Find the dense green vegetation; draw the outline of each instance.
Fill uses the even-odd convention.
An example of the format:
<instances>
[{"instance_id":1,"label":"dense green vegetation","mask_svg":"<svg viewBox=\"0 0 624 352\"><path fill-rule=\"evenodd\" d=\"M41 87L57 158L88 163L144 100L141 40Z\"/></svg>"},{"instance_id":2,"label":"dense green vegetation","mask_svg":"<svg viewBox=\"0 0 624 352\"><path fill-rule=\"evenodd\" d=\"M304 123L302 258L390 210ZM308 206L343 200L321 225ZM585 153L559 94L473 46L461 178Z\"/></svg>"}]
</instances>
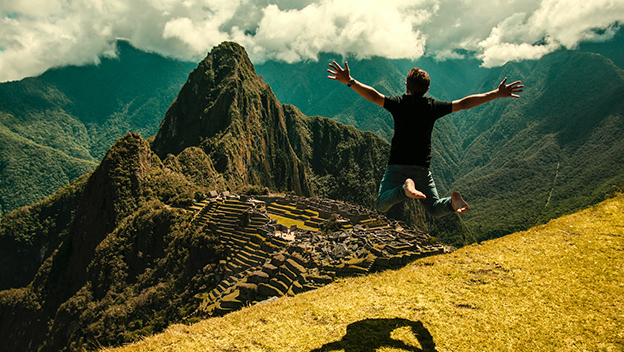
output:
<instances>
[{"instance_id":1,"label":"dense green vegetation","mask_svg":"<svg viewBox=\"0 0 624 352\"><path fill-rule=\"evenodd\" d=\"M194 64L166 59L157 55L141 52L131 47L127 42L118 41L118 58L102 58L99 65L91 65L53 69L38 77L0 84L0 216L20 207L39 201L83 174L93 169L113 142L128 132L138 132L147 137L154 135L163 116Z\"/></svg>"},{"instance_id":2,"label":"dense green vegetation","mask_svg":"<svg viewBox=\"0 0 624 352\"><path fill-rule=\"evenodd\" d=\"M479 90L483 90L507 76L521 78L527 87L520 100L498 101L452 117L450 122L455 124L462 146L454 172L446 172L445 189L460 189L474 207L464 218L469 227L482 239L492 238L527 228L596 203L604 199L613 186L624 183L624 104L621 99L624 89L624 72L610 61L599 55L580 52L564 52L552 53L537 62L506 65L500 72L489 77Z\"/></svg>"},{"instance_id":3,"label":"dense green vegetation","mask_svg":"<svg viewBox=\"0 0 624 352\"><path fill-rule=\"evenodd\" d=\"M13 274L4 270L19 269L21 281L12 284L21 285L30 282L29 286L0 292L0 335L4 341L12 341L7 350L22 351L37 350L40 345L44 351L93 349L99 346L134 341L140 336L161 330L173 321L179 321L191 315L196 308L193 295L214 285L214 268L223 254L215 237L189 225L192 214L180 207L194 202L195 197L215 188L208 174L205 178L195 172L201 154L192 149L179 157L169 157L166 167L137 134L128 134L112 147L92 175L81 178L44 201L30 207L24 207L5 216L0 224L0 237L3 253L2 280ZM36 265L38 272L21 273L27 269L31 271ZM175 165L184 165L189 164L177 171Z\"/></svg>"},{"instance_id":4,"label":"dense green vegetation","mask_svg":"<svg viewBox=\"0 0 624 352\"><path fill-rule=\"evenodd\" d=\"M60 189L76 178L90 171L95 167L96 163L92 161L70 156L58 149L38 144L29 139L11 131L0 123L0 216L27 204L31 204L48 196L52 191Z\"/></svg>"},{"instance_id":5,"label":"dense green vegetation","mask_svg":"<svg viewBox=\"0 0 624 352\"><path fill-rule=\"evenodd\" d=\"M4 216L0 221L0 290L15 287L21 287L30 283L41 265L58 247L67 235L85 185L89 175L85 174L69 185L62 188L51 196L31 206L22 207Z\"/></svg>"}]
</instances>

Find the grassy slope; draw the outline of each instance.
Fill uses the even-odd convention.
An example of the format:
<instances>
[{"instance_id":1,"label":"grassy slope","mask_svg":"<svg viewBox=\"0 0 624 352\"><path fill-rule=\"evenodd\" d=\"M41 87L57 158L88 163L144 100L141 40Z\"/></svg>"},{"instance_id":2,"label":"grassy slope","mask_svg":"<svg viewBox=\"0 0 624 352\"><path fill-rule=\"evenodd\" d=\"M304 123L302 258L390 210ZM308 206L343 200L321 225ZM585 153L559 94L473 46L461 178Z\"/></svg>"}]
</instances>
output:
<instances>
[{"instance_id":1,"label":"grassy slope","mask_svg":"<svg viewBox=\"0 0 624 352\"><path fill-rule=\"evenodd\" d=\"M624 196L606 201L584 211L558 219L532 229L461 249L449 255L425 258L397 271L388 271L370 276L343 280L320 289L292 297L279 299L274 303L250 307L224 317L209 319L190 326L174 325L164 333L125 347L120 351L311 351L411 351L423 349L427 351L620 351L624 349L624 264Z\"/></svg>"}]
</instances>

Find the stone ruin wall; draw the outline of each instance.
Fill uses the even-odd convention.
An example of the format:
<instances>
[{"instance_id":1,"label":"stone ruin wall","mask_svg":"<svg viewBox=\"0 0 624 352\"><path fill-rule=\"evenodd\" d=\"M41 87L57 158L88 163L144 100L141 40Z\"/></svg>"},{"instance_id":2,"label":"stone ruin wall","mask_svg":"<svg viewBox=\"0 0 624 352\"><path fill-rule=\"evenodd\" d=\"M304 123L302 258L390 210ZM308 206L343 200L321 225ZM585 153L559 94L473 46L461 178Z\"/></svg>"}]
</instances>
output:
<instances>
[{"instance_id":1,"label":"stone ruin wall","mask_svg":"<svg viewBox=\"0 0 624 352\"><path fill-rule=\"evenodd\" d=\"M404 266L415 259L446 252L442 245L434 243L428 234L408 227L399 221L389 220L384 216L363 207L333 200L278 195L264 196L248 196L213 192L207 199L192 206L190 210L196 212L192 224L217 236L226 248L226 259L220 262L216 274L216 287L207 287L205 292L196 296L200 301L198 314L212 316L222 315L247 305L259 303L271 298L297 294L323 286L341 277L366 274L376 271ZM332 218L339 230L325 233L320 230ZM272 218L287 219L304 226L292 225L288 226Z\"/></svg>"}]
</instances>

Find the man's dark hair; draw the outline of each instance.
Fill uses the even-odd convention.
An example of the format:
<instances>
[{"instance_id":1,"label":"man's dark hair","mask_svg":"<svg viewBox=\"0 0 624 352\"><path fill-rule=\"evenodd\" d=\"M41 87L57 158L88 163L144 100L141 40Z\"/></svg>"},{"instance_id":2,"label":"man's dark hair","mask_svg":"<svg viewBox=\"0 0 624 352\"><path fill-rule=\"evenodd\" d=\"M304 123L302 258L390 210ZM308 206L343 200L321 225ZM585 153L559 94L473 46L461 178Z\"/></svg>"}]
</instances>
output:
<instances>
[{"instance_id":1,"label":"man's dark hair","mask_svg":"<svg viewBox=\"0 0 624 352\"><path fill-rule=\"evenodd\" d=\"M416 96L422 96L426 93L429 88L430 82L430 78L427 72L421 69L417 68L412 68L409 72L407 76L406 81L407 87L411 93Z\"/></svg>"}]
</instances>

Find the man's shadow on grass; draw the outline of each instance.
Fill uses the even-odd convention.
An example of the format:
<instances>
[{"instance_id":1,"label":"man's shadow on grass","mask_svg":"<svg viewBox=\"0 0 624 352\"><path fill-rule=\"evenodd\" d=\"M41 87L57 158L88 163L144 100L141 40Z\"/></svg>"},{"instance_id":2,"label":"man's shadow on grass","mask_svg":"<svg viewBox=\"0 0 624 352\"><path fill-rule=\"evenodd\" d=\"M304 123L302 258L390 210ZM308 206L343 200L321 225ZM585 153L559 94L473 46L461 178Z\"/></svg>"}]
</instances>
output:
<instances>
[{"instance_id":1,"label":"man's shadow on grass","mask_svg":"<svg viewBox=\"0 0 624 352\"><path fill-rule=\"evenodd\" d=\"M392 319L367 319L355 322L348 325L346 335L339 341L328 343L321 347L310 352L326 352L340 350L347 352L373 352L382 347L389 347L401 349L407 351L430 352L437 352L432 336L420 321L416 322L400 318ZM411 346L400 340L395 339L391 337L392 332L403 327L410 327L412 332L420 344L422 348Z\"/></svg>"}]
</instances>

